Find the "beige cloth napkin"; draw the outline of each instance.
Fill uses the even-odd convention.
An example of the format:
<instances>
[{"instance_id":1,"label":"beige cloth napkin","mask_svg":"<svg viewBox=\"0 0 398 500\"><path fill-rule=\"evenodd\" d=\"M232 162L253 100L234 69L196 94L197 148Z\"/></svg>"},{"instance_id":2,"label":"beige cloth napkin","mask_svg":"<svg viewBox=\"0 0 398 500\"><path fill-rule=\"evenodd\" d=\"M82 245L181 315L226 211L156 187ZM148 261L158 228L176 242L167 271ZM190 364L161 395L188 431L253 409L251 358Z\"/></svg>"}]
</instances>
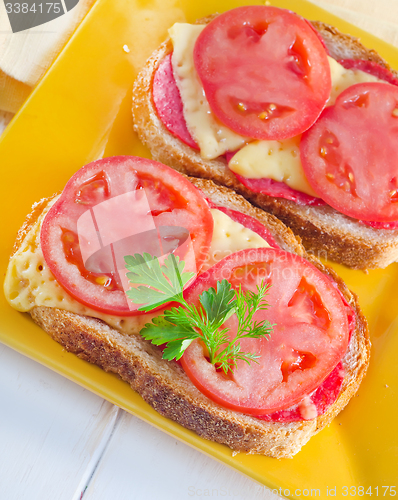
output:
<instances>
[{"instance_id":1,"label":"beige cloth napkin","mask_svg":"<svg viewBox=\"0 0 398 500\"><path fill-rule=\"evenodd\" d=\"M19 108L45 72L90 8L95 0L80 0L77 6L66 14L46 24L13 35L5 10L4 2L0 1L0 134L12 116ZM398 0L333 0L312 0L313 3L398 47Z\"/></svg>"},{"instance_id":2,"label":"beige cloth napkin","mask_svg":"<svg viewBox=\"0 0 398 500\"><path fill-rule=\"evenodd\" d=\"M309 0L313 3L358 27L382 39L398 48L398 0L393 0Z\"/></svg>"},{"instance_id":3,"label":"beige cloth napkin","mask_svg":"<svg viewBox=\"0 0 398 500\"><path fill-rule=\"evenodd\" d=\"M45 24L17 33L12 33L11 28L5 8L5 3L0 0L0 110L15 113L27 97L32 89L39 81L93 4L95 0L81 0L75 7L65 14Z\"/></svg>"}]
</instances>

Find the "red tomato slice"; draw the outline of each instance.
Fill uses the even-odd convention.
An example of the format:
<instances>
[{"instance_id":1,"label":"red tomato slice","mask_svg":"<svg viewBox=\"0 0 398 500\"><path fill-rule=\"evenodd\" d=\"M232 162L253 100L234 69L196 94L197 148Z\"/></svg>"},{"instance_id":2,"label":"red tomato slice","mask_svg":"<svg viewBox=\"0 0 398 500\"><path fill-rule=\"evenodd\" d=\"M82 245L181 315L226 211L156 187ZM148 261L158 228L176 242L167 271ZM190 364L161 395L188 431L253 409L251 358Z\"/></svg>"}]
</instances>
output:
<instances>
[{"instance_id":1,"label":"red tomato slice","mask_svg":"<svg viewBox=\"0 0 398 500\"><path fill-rule=\"evenodd\" d=\"M304 19L305 21L313 31L314 32L324 48L328 56L330 53L322 36L312 24L309 20L305 19Z\"/></svg>"},{"instance_id":2,"label":"red tomato slice","mask_svg":"<svg viewBox=\"0 0 398 500\"><path fill-rule=\"evenodd\" d=\"M379 222L365 221L359 220L358 222L373 228L377 229L381 229L394 230L398 229L398 221L388 222Z\"/></svg>"},{"instance_id":3,"label":"red tomato slice","mask_svg":"<svg viewBox=\"0 0 398 500\"><path fill-rule=\"evenodd\" d=\"M337 210L353 218L368 221L392 222L398 220L398 87L385 83L374 82L353 85L339 95L334 106L327 108L314 126L303 135L300 145L300 153L303 166L308 181L323 200Z\"/></svg>"},{"instance_id":4,"label":"red tomato slice","mask_svg":"<svg viewBox=\"0 0 398 500\"><path fill-rule=\"evenodd\" d=\"M261 420L279 422L293 422L305 420L310 420L317 416L323 415L327 410L337 399L340 393L344 377L344 370L341 361L320 386L309 396L299 403L290 408L269 414L256 416Z\"/></svg>"},{"instance_id":5,"label":"red tomato slice","mask_svg":"<svg viewBox=\"0 0 398 500\"><path fill-rule=\"evenodd\" d=\"M200 34L194 48L194 62L210 106L217 118L232 130L244 136L260 139L279 140L295 136L307 129L313 124L325 106L331 90L331 75L326 52L317 36L305 20L288 10L264 6L250 6L233 9L215 18Z\"/></svg>"},{"instance_id":6,"label":"red tomato slice","mask_svg":"<svg viewBox=\"0 0 398 500\"><path fill-rule=\"evenodd\" d=\"M137 310L140 306L128 301L125 292L130 286L125 275L124 256L146 252L160 257L172 252L186 262L186 270L198 272L207 256L207 251L212 240L213 220L208 205L200 193L188 180L172 169L158 162L138 157L119 156L96 161L80 169L68 182L61 196L46 215L41 230L41 246L45 260L60 285L78 301L96 310L121 316L139 314Z\"/></svg>"},{"instance_id":7,"label":"red tomato slice","mask_svg":"<svg viewBox=\"0 0 398 500\"><path fill-rule=\"evenodd\" d=\"M243 250L225 258L200 276L186 292L187 300L197 304L200 293L211 287L215 287L218 280L227 279L235 289L241 284L243 290L256 291L256 286L264 280L272 285L267 298L270 308L266 311L258 311L253 318L258 321L265 319L276 325L270 339L245 339L241 341L242 350L260 355L259 364L240 361L237 368L232 375L227 377L208 361L203 347L199 341L193 342L185 352L181 360L184 369L194 384L208 397L226 407L245 413L257 415L272 413L290 407L299 402L321 384L338 364L347 348L349 337L349 326L345 306L338 292L328 278L301 257L280 250L267 248ZM237 327L236 317L232 316L224 325L230 329L230 339L234 338Z\"/></svg>"}]
</instances>

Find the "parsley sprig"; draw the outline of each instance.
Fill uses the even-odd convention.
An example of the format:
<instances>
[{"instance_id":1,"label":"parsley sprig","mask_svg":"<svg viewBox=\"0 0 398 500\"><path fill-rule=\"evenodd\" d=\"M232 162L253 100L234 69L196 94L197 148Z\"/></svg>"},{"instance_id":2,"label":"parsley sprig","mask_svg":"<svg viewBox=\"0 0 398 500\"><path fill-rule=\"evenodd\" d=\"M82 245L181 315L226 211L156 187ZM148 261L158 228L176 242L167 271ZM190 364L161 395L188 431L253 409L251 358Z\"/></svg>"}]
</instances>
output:
<instances>
[{"instance_id":1,"label":"parsley sprig","mask_svg":"<svg viewBox=\"0 0 398 500\"><path fill-rule=\"evenodd\" d=\"M194 273L183 272L185 264L172 254L166 259L163 265L160 265L159 259L147 253L124 257L126 268L130 271L126 275L131 284L137 284L142 285L136 288L132 288L126 292L127 296L136 304L147 304L138 310L147 312L162 305L171 301L175 301L179 302L183 299L182 292L185 285L194 277Z\"/></svg>"},{"instance_id":2,"label":"parsley sprig","mask_svg":"<svg viewBox=\"0 0 398 500\"><path fill-rule=\"evenodd\" d=\"M272 333L273 326L267 320L253 321L255 312L269 308L264 296L268 293L268 284L257 286L257 294L251 291L233 290L230 283L225 279L217 282L216 289L212 287L202 293L199 297L200 307L187 303L183 296L183 288L195 275L184 271L185 263L171 253L161 266L157 257L145 253L124 257L128 271L127 276L131 284L140 286L129 289L126 294L135 304L144 304L138 309L147 312L171 301L179 303L180 307L172 307L156 317L141 330L141 335L156 345L166 344L162 357L169 360L181 358L186 348L196 339L200 339L206 347L209 361L226 374L236 368L238 361L242 360L249 364L259 358L258 354L242 352L240 339L267 337ZM224 322L234 314L237 316L238 326L235 338L231 341L228 334L230 330L223 328Z\"/></svg>"}]
</instances>

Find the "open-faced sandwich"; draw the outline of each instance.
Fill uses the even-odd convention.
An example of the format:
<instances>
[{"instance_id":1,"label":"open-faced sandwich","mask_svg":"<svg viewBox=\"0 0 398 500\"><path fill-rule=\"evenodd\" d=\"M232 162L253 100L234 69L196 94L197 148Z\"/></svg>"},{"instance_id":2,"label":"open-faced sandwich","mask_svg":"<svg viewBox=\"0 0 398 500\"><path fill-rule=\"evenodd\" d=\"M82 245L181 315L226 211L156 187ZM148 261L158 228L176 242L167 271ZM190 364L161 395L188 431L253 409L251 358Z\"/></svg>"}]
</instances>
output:
<instances>
[{"instance_id":1,"label":"open-faced sandwich","mask_svg":"<svg viewBox=\"0 0 398 500\"><path fill-rule=\"evenodd\" d=\"M366 323L354 295L334 272L304 250L291 231L273 216L260 210L232 191L204 179L189 179L172 169L155 161L134 157L115 157L96 161L82 168L70 180L61 194L37 203L19 233L7 271L4 288L8 302L19 311L29 313L35 322L66 348L81 358L119 375L158 412L206 438L224 444L237 451L263 454L273 457L292 457L316 433L329 423L344 407L356 392L368 366L370 345Z\"/></svg>"},{"instance_id":2,"label":"open-faced sandwich","mask_svg":"<svg viewBox=\"0 0 398 500\"><path fill-rule=\"evenodd\" d=\"M136 80L133 95L133 114L136 131L156 159L186 174L209 179L232 188L254 204L274 214L300 236L306 249L322 257L360 269L384 267L398 259L398 76L375 51L366 48L356 39L320 22L310 22L290 11L270 6L244 6L193 24L177 23L169 29L170 38L155 51Z\"/></svg>"}]
</instances>

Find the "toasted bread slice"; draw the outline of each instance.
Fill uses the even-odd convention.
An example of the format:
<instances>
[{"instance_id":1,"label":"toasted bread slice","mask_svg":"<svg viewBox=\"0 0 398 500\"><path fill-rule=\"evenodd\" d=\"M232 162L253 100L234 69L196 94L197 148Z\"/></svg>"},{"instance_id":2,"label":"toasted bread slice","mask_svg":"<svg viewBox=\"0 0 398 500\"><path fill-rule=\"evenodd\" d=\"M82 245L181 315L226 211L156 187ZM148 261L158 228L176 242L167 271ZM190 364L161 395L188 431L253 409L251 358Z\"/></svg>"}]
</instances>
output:
<instances>
[{"instance_id":1,"label":"toasted bread slice","mask_svg":"<svg viewBox=\"0 0 398 500\"><path fill-rule=\"evenodd\" d=\"M152 81L157 68L164 57L172 51L172 44L168 39L155 51L142 70L136 80L133 91L133 114L135 130L144 144L150 149L153 158L191 176L206 178L231 188L257 206L275 215L292 229L294 233L300 236L303 244L307 250L322 258L344 264L355 269L383 268L398 259L398 230L377 229L364 225L353 219L340 213L328 205L322 206L306 206L281 198L276 198L263 194L253 192L239 182L227 166L226 160L222 157L211 161L202 159L199 153L182 142L167 130L157 115L152 98ZM357 39L341 33L333 27L320 22L314 22L313 25L321 35L332 57L339 59L363 59L373 61L388 69L392 69L375 51L365 48Z\"/></svg>"},{"instance_id":2,"label":"toasted bread slice","mask_svg":"<svg viewBox=\"0 0 398 500\"><path fill-rule=\"evenodd\" d=\"M332 279L356 314L356 326L347 351L342 360L345 370L345 376L340 394L335 403L322 415L312 420L289 423L266 422L244 414L226 409L210 400L194 386L177 362L164 360L160 349L138 335L141 324L137 323L136 331L129 335L109 326L101 319L69 312L58 308L35 306L30 311L33 320L68 350L85 360L95 364L107 371L116 373L136 391L160 414L175 421L205 438L228 446L235 451L262 454L278 458L292 458L309 439L326 425L341 411L356 392L368 366L370 350L370 345L366 321L361 312L355 296L333 270L319 262L315 257L309 256L290 230L273 216L254 207L243 198L226 188L204 179L190 179L215 205L239 211L255 218L267 227L282 249L303 256ZM38 225L40 216L52 200L37 205L22 228L15 245L14 254L23 249L24 242Z\"/></svg>"}]
</instances>

